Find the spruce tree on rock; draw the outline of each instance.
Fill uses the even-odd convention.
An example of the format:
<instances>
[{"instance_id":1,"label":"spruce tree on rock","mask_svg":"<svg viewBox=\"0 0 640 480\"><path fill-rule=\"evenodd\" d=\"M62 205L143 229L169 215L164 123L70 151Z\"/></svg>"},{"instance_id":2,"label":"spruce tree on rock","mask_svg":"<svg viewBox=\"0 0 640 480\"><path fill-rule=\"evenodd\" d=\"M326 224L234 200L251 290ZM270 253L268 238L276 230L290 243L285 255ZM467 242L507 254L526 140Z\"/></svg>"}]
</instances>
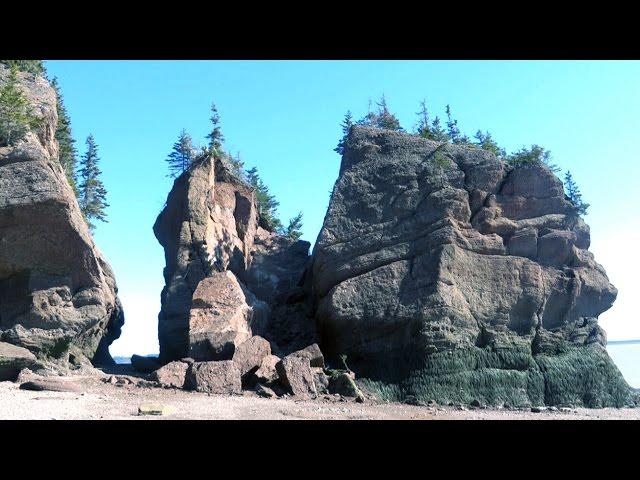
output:
<instances>
[{"instance_id":1,"label":"spruce tree on rock","mask_svg":"<svg viewBox=\"0 0 640 480\"><path fill-rule=\"evenodd\" d=\"M375 118L375 126L385 129L397 131L401 131L403 130L398 119L394 114L389 111L386 100L385 96L383 95L378 103L378 112Z\"/></svg>"},{"instance_id":2,"label":"spruce tree on rock","mask_svg":"<svg viewBox=\"0 0 640 480\"><path fill-rule=\"evenodd\" d=\"M29 101L19 84L17 67L13 65L10 70L9 74L4 85L0 89L0 146L9 146L14 144L23 138L30 129L34 129L39 127L41 123L40 119L34 114Z\"/></svg>"},{"instance_id":3,"label":"spruce tree on rock","mask_svg":"<svg viewBox=\"0 0 640 480\"><path fill-rule=\"evenodd\" d=\"M416 133L420 136L428 139L432 139L431 132L431 128L429 124L429 115L425 100L422 100L420 104L421 110L415 114L418 116L418 123L416 127Z\"/></svg>"},{"instance_id":4,"label":"spruce tree on rock","mask_svg":"<svg viewBox=\"0 0 640 480\"><path fill-rule=\"evenodd\" d=\"M180 134L178 140L174 143L173 148L166 160L168 164L170 172L167 176L174 178L180 175L188 169L194 161L195 153L191 136L183 129Z\"/></svg>"},{"instance_id":5,"label":"spruce tree on rock","mask_svg":"<svg viewBox=\"0 0 640 480\"><path fill-rule=\"evenodd\" d=\"M506 156L505 150L498 145L496 141L492 138L491 134L487 131L483 133L481 130L478 130L474 137L476 140L475 144L483 149L491 152L497 156L502 157Z\"/></svg>"},{"instance_id":6,"label":"spruce tree on rock","mask_svg":"<svg viewBox=\"0 0 640 480\"><path fill-rule=\"evenodd\" d=\"M446 122L447 130L447 134L452 143L457 144L465 144L469 143L469 138L461 133L458 126L458 121L452 118L451 112L450 105L446 105L447 124Z\"/></svg>"},{"instance_id":7,"label":"spruce tree on rock","mask_svg":"<svg viewBox=\"0 0 640 480\"><path fill-rule=\"evenodd\" d=\"M436 116L432 123L430 134L432 140L439 142L445 142L449 140L447 133L441 126L441 122L438 116Z\"/></svg>"},{"instance_id":8,"label":"spruce tree on rock","mask_svg":"<svg viewBox=\"0 0 640 480\"><path fill-rule=\"evenodd\" d=\"M18 70L36 75L45 76L47 72L42 60L0 60L0 64L3 64L9 68L16 67Z\"/></svg>"},{"instance_id":9,"label":"spruce tree on rock","mask_svg":"<svg viewBox=\"0 0 640 480\"><path fill-rule=\"evenodd\" d=\"M273 232L280 232L282 228L282 224L277 215L277 208L279 204L274 195L270 193L268 188L259 176L257 168L254 167L246 171L247 180L254 188L256 192L256 196L259 218L259 225L266 230Z\"/></svg>"},{"instance_id":10,"label":"spruce tree on rock","mask_svg":"<svg viewBox=\"0 0 640 480\"><path fill-rule=\"evenodd\" d=\"M291 218L288 225L282 232L283 235L295 241L299 240L302 234L301 230L303 225L302 221L303 215L300 211L295 217Z\"/></svg>"},{"instance_id":11,"label":"spruce tree on rock","mask_svg":"<svg viewBox=\"0 0 640 480\"><path fill-rule=\"evenodd\" d=\"M59 161L64 171L68 181L77 196L78 196L76 172L77 164L77 150L75 146L75 140L72 135L71 125L71 121L65 106L64 102L57 79L55 77L50 83L55 90L57 95L57 106L58 122L55 137L58 142L59 148Z\"/></svg>"},{"instance_id":12,"label":"spruce tree on rock","mask_svg":"<svg viewBox=\"0 0 640 480\"><path fill-rule=\"evenodd\" d=\"M582 200L582 195L569 170L565 175L564 185L567 197L569 201L573 206L577 215L586 215L590 205Z\"/></svg>"},{"instance_id":13,"label":"spruce tree on rock","mask_svg":"<svg viewBox=\"0 0 640 480\"><path fill-rule=\"evenodd\" d=\"M100 159L98 155L98 147L92 134L86 139L87 150L81 159L79 194L79 202L81 210L91 231L95 229L94 220L98 220L103 222L107 222L106 209L109 206L106 201L107 192L100 178L102 173L99 167Z\"/></svg>"},{"instance_id":14,"label":"spruce tree on rock","mask_svg":"<svg viewBox=\"0 0 640 480\"><path fill-rule=\"evenodd\" d=\"M220 117L217 110L215 103L212 103L211 108L212 115L210 118L212 125L212 131L206 136L209 140L209 149L210 153L216 155L221 156L223 152L222 151L222 145L224 141L224 137L220 125Z\"/></svg>"},{"instance_id":15,"label":"spruce tree on rock","mask_svg":"<svg viewBox=\"0 0 640 480\"><path fill-rule=\"evenodd\" d=\"M338 153L339 155L343 155L347 137L351 129L354 124L352 115L350 111L347 111L341 125L343 135L334 151Z\"/></svg>"}]
</instances>

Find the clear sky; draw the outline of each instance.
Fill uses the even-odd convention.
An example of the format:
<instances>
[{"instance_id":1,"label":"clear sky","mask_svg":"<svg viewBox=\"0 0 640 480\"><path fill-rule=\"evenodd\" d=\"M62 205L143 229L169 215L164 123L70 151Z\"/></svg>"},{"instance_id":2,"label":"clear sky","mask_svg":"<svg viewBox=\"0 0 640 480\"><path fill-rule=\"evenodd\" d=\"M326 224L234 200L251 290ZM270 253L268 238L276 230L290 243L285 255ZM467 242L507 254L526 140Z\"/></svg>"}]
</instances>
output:
<instances>
[{"instance_id":1,"label":"clear sky","mask_svg":"<svg viewBox=\"0 0 640 480\"><path fill-rule=\"evenodd\" d=\"M640 176L640 62L584 61L188 61L46 61L49 77L58 76L79 150L83 154L85 137L92 132L99 146L104 181L109 193L109 224L99 224L94 238L115 270L126 317L122 337L111 346L112 355L157 353L157 321L164 263L163 252L151 229L171 187L164 160L183 127L200 143L205 143L212 100L217 103L228 150L241 153L247 167L257 166L262 177L280 201L280 215L284 222L302 209L304 216L303 238L313 243L320 229L341 159L333 150L341 134L340 121L348 108L359 118L366 113L368 102L385 94L391 110L396 113L405 129L413 129L420 101L425 98L430 111L443 117L445 105L449 102L463 132L472 135L478 129L488 130L509 151L534 142L548 148L559 167L571 170L591 208L586 219L592 230L592 250L620 291L614 307L600 317L610 340L640 338L640 282L636 281L640 266L636 249L640 243L640 190L635 183Z\"/></svg>"}]
</instances>

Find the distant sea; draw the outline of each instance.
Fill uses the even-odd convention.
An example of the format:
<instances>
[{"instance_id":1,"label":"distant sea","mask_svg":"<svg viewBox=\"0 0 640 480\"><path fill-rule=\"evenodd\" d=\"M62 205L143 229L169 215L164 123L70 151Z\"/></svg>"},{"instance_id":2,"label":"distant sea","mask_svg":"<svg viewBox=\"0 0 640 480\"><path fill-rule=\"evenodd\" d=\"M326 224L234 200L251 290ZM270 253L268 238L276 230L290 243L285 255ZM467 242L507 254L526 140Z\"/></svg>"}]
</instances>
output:
<instances>
[{"instance_id":1,"label":"distant sea","mask_svg":"<svg viewBox=\"0 0 640 480\"><path fill-rule=\"evenodd\" d=\"M640 388L640 340L630 340L626 341L608 341L607 350L610 356L621 372L629 385L635 388Z\"/></svg>"},{"instance_id":2,"label":"distant sea","mask_svg":"<svg viewBox=\"0 0 640 480\"><path fill-rule=\"evenodd\" d=\"M612 341L608 342L607 349L608 353L620 370L627 382L634 388L640 388L640 340L628 340L624 341ZM130 364L130 357L124 356L115 356L114 359L118 364ZM157 355L147 355L150 357L157 357Z\"/></svg>"}]
</instances>

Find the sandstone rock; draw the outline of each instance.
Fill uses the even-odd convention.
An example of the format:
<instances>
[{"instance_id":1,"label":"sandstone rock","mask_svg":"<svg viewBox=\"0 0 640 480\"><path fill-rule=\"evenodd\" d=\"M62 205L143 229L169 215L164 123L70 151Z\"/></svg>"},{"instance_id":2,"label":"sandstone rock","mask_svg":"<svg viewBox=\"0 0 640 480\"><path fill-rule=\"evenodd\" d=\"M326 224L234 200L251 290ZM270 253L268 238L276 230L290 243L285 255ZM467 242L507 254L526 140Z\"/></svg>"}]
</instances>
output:
<instances>
[{"instance_id":1,"label":"sandstone rock","mask_svg":"<svg viewBox=\"0 0 640 480\"><path fill-rule=\"evenodd\" d=\"M24 369L33 367L37 362L36 356L28 350L5 342L0 342L0 381L14 381L18 376L21 370Z\"/></svg>"},{"instance_id":2,"label":"sandstone rock","mask_svg":"<svg viewBox=\"0 0 640 480\"><path fill-rule=\"evenodd\" d=\"M280 381L287 390L294 395L301 398L314 398L318 395L315 385L314 376L308 360L309 359L293 354L282 359L276 366Z\"/></svg>"},{"instance_id":3,"label":"sandstone rock","mask_svg":"<svg viewBox=\"0 0 640 480\"><path fill-rule=\"evenodd\" d=\"M108 352L108 345L118 337L124 320L113 272L92 239L73 192L58 161L58 145L54 137L57 124L56 98L55 91L44 78L20 73L20 82L42 124L38 131L28 132L25 138L13 146L0 148L0 328L3 340L28 349L40 359L55 360L61 364L84 363L81 357L103 364L114 363ZM0 85L5 81L7 70L0 66ZM68 357L73 349L73 359Z\"/></svg>"},{"instance_id":4,"label":"sandstone rock","mask_svg":"<svg viewBox=\"0 0 640 480\"><path fill-rule=\"evenodd\" d=\"M227 359L233 356L236 348L250 337L254 331L263 331L266 322L267 308L265 304L257 299L247 290L241 286L236 277L231 271L214 273L200 282L195 290L192 301L189 322L189 355L197 361Z\"/></svg>"},{"instance_id":5,"label":"sandstone rock","mask_svg":"<svg viewBox=\"0 0 640 480\"><path fill-rule=\"evenodd\" d=\"M332 364L346 354L350 367L359 375L387 384L402 384L404 392L442 403L480 401L486 404L507 403L526 406L569 398L587 405L622 405L628 401L628 387L603 349L605 337L597 324L597 316L611 306L618 292L589 252L589 230L565 198L561 181L544 165L509 166L489 152L469 146L440 144L413 135L358 126L351 130L327 214L313 252L312 284L323 351ZM551 337L558 340L556 347L547 344ZM541 355L536 347L554 353Z\"/></svg>"},{"instance_id":6,"label":"sandstone rock","mask_svg":"<svg viewBox=\"0 0 640 480\"><path fill-rule=\"evenodd\" d=\"M68 392L83 392L83 388L77 383L71 380L54 377L40 377L36 378L34 377L33 379L21 384L19 388L24 390L41 391Z\"/></svg>"},{"instance_id":7,"label":"sandstone rock","mask_svg":"<svg viewBox=\"0 0 640 480\"><path fill-rule=\"evenodd\" d=\"M140 372L149 373L154 371L158 369L161 365L157 358L158 357L153 357L141 356L135 354L131 356L131 366L136 370Z\"/></svg>"},{"instance_id":8,"label":"sandstone rock","mask_svg":"<svg viewBox=\"0 0 640 480\"><path fill-rule=\"evenodd\" d=\"M315 343L293 353L295 355L300 357L305 358L309 361L311 367L324 368L324 357L317 343Z\"/></svg>"},{"instance_id":9,"label":"sandstone rock","mask_svg":"<svg viewBox=\"0 0 640 480\"><path fill-rule=\"evenodd\" d=\"M267 384L274 382L278 379L278 375L277 371L276 366L280 359L278 356L272 355L266 355L262 360L260 367L256 370L254 374L258 382L262 383Z\"/></svg>"},{"instance_id":10,"label":"sandstone rock","mask_svg":"<svg viewBox=\"0 0 640 480\"><path fill-rule=\"evenodd\" d=\"M305 273L309 265L309 242L291 240L259 227L254 188L237 178L225 158L200 157L192 167L175 181L165 207L154 225L154 233L166 251L165 286L162 293L162 308L159 317L160 358L164 362L189 355L200 361L230 359L237 345L254 334L262 336L289 353L317 340L310 293L311 283ZM237 332L235 338L221 337L220 332ZM225 304L223 299L228 293L231 303Z\"/></svg>"},{"instance_id":11,"label":"sandstone rock","mask_svg":"<svg viewBox=\"0 0 640 480\"><path fill-rule=\"evenodd\" d=\"M249 373L253 370L257 370L261 366L264 359L271 354L271 348L269 342L260 336L254 336L241 344L237 347L233 356L233 361L237 364L240 371L243 376Z\"/></svg>"},{"instance_id":12,"label":"sandstone rock","mask_svg":"<svg viewBox=\"0 0 640 480\"><path fill-rule=\"evenodd\" d=\"M190 366L190 364L180 361L175 361L169 363L158 369L149 375L149 380L157 382L164 387L175 388L179 388L181 389L185 387L187 372Z\"/></svg>"},{"instance_id":13,"label":"sandstone rock","mask_svg":"<svg viewBox=\"0 0 640 480\"><path fill-rule=\"evenodd\" d=\"M247 268L258 221L255 194L252 188L234 176L231 169L226 162L209 157L199 159L191 169L176 179L167 199L166 205L154 224L154 234L165 250L166 266L164 273L166 284L161 296L162 308L159 317L160 358L165 361L187 356L189 348L189 322L192 297L200 282L214 273L228 270L239 272Z\"/></svg>"},{"instance_id":14,"label":"sandstone rock","mask_svg":"<svg viewBox=\"0 0 640 480\"><path fill-rule=\"evenodd\" d=\"M240 371L237 366L233 361L211 361L207 362L198 362L191 365L187 373L187 386L192 389L202 392L221 394L229 394L240 393L242 388Z\"/></svg>"},{"instance_id":15,"label":"sandstone rock","mask_svg":"<svg viewBox=\"0 0 640 480\"><path fill-rule=\"evenodd\" d=\"M175 413L175 408L171 406L158 404L143 404L138 407L138 415L142 416L146 415L157 416L169 415Z\"/></svg>"}]
</instances>

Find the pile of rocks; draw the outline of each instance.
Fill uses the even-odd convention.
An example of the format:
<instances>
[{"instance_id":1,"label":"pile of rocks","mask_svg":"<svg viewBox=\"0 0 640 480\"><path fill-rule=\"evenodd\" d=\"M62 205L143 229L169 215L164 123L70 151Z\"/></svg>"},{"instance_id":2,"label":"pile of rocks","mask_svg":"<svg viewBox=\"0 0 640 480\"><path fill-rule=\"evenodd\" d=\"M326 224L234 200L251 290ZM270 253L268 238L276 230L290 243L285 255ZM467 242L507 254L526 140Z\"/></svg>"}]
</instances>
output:
<instances>
[{"instance_id":1,"label":"pile of rocks","mask_svg":"<svg viewBox=\"0 0 640 480\"><path fill-rule=\"evenodd\" d=\"M256 335L225 351L223 355L216 360L197 361L192 358L185 358L168 363L149 374L148 379L165 388L176 388L216 394L238 394L245 390L254 390L258 395L268 398L292 395L300 399L313 399L323 394L333 394L354 398L358 401L364 401L364 396L355 383L355 375L350 371L333 370L326 368L323 355L316 343L281 358L273 353L269 341Z\"/></svg>"}]
</instances>

